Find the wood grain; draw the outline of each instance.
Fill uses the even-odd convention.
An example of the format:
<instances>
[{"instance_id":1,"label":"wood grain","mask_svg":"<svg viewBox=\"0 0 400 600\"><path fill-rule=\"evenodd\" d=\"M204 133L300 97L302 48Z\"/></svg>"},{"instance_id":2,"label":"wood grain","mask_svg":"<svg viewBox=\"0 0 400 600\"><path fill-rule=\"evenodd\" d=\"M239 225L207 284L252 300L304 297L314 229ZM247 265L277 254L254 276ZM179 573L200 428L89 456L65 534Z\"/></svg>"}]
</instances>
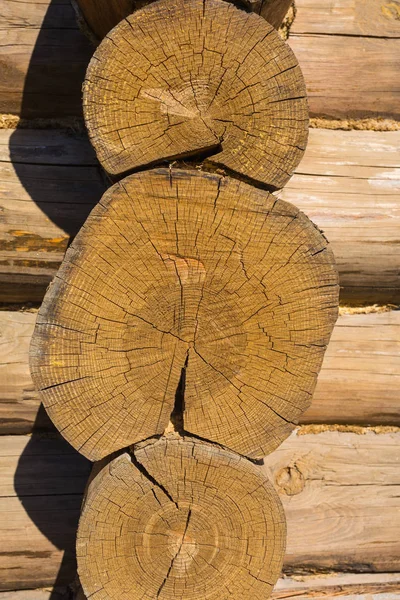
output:
<instances>
[{"instance_id":1,"label":"wood grain","mask_svg":"<svg viewBox=\"0 0 400 600\"><path fill-rule=\"evenodd\" d=\"M317 435L299 435L301 429L287 440L273 453L265 459L264 471L274 484L281 496L288 523L288 541L285 560L286 572L296 572L316 569L362 571L398 571L400 564L400 523L398 517L400 506L400 476L398 465L400 458L400 432L389 434L377 434L370 432L359 435L352 433L324 432Z\"/></svg>"},{"instance_id":2,"label":"wood grain","mask_svg":"<svg viewBox=\"0 0 400 600\"><path fill-rule=\"evenodd\" d=\"M400 600L400 578L398 573L367 573L361 574L343 573L324 574L301 576L296 578L286 577L279 579L270 597L275 600L293 599L300 600L315 600L319 599L330 600L337 598L341 600ZM18 590L7 592L0 592L0 600L86 600L80 587L71 599L71 590L66 587L58 587L54 589Z\"/></svg>"},{"instance_id":3,"label":"wood grain","mask_svg":"<svg viewBox=\"0 0 400 600\"><path fill-rule=\"evenodd\" d=\"M399 351L400 329L400 311L359 315L344 315L339 317L328 346L311 405L301 418L301 423L330 423L368 425L400 425L399 393L400 385L400 355ZM37 417L40 402L31 379L28 362L29 346L37 314L1 311L0 317L0 433L30 433ZM36 423L45 428L45 423Z\"/></svg>"},{"instance_id":4,"label":"wood grain","mask_svg":"<svg viewBox=\"0 0 400 600\"><path fill-rule=\"evenodd\" d=\"M350 571L400 571L398 516L400 498L398 462L399 458L399 433L358 435L353 433L324 432L318 435L292 435L268 460L264 468L281 495L288 521L288 543L285 567L286 572L343 568ZM64 573L71 573L74 567L72 553L81 497L88 470L80 456L68 453L60 440L43 439L37 442L28 436L0 436L0 455L5 474L1 482L2 495L0 502L3 518L0 526L1 538L6 551L0 554L1 590L42 587L54 584L61 562L63 548L69 548L64 564ZM27 496L32 490L36 494L40 487L41 495ZM341 585L337 580L331 587ZM16 480L20 491L17 497ZM24 465L20 475L15 475Z\"/></svg>"},{"instance_id":5,"label":"wood grain","mask_svg":"<svg viewBox=\"0 0 400 600\"><path fill-rule=\"evenodd\" d=\"M41 301L45 290L57 271L70 241L80 228L88 214L104 192L105 184L93 152L85 137L72 136L60 131L18 130L0 130L0 204L2 216L0 227L0 293L2 302Z\"/></svg>"},{"instance_id":6,"label":"wood grain","mask_svg":"<svg viewBox=\"0 0 400 600\"><path fill-rule=\"evenodd\" d=\"M303 76L293 53L270 24L256 14L244 12L230 3L217 0L160 0L130 15L113 29L102 41L89 64L83 89L83 106L86 126L100 162L107 172L117 175L136 169L148 167L165 160L206 154L205 164L221 169L273 189L281 188L287 182L304 153L308 134L308 110Z\"/></svg>"},{"instance_id":7,"label":"wood grain","mask_svg":"<svg viewBox=\"0 0 400 600\"><path fill-rule=\"evenodd\" d=\"M324 231L333 249L340 274L341 298L344 302L398 302L400 295L400 278L397 246L400 234L400 132L334 131L311 129L307 150L295 174L278 196L298 206ZM54 130L47 132L36 130L0 130L0 193L3 221L0 225L0 291L2 299L9 302L41 301L46 288L56 272L71 236L78 231L91 208L98 202L105 188L93 153L86 139ZM10 232L27 231L31 246L36 239L34 248L19 243L20 239ZM12 166L8 161L11 156L15 162Z\"/></svg>"},{"instance_id":8,"label":"wood grain","mask_svg":"<svg viewBox=\"0 0 400 600\"><path fill-rule=\"evenodd\" d=\"M321 130L311 130L307 151L295 174L278 196L296 205L303 211L323 230L331 245L339 269L342 301L350 302L398 302L400 295L400 265L398 247L400 236L400 132L346 131Z\"/></svg>"},{"instance_id":9,"label":"wood grain","mask_svg":"<svg viewBox=\"0 0 400 600\"><path fill-rule=\"evenodd\" d=\"M334 330L323 364L311 406L302 418L302 423L333 423L344 424L349 423L366 425L373 424L400 425L400 310L387 313L346 315L340 317Z\"/></svg>"},{"instance_id":10,"label":"wood grain","mask_svg":"<svg viewBox=\"0 0 400 600\"><path fill-rule=\"evenodd\" d=\"M272 194L231 178L195 170L155 169L126 177L106 192L71 245L39 311L30 352L31 374L51 419L71 444L93 461L154 435L162 434L176 408L177 391L184 380L183 419L185 430L252 458L262 458L286 438L310 403L321 364L338 312L338 279L334 260L325 239L311 221L294 206L276 199Z\"/></svg>"},{"instance_id":11,"label":"wood grain","mask_svg":"<svg viewBox=\"0 0 400 600\"><path fill-rule=\"evenodd\" d=\"M0 9L1 24L0 29L1 56L0 61L0 112L18 114L25 118L44 117L81 114L81 88L86 68L93 50L84 35L79 31L73 8L68 0L46 0L39 2L25 0L20 2L2 2Z\"/></svg>"},{"instance_id":12,"label":"wood grain","mask_svg":"<svg viewBox=\"0 0 400 600\"><path fill-rule=\"evenodd\" d=\"M365 1L335 0L329 3L318 0L298 0L296 17L291 29L290 44L298 59L305 76L312 115L323 115L340 118L374 116L399 117L399 92L396 83L400 39L398 2L393 0ZM22 114L25 118L81 114L81 97L80 90L86 68L93 50L83 34L78 30L72 8L68 0L45 0L40 3L27 0L23 2L3 2L1 8L2 24L0 32L2 70L0 80L0 112ZM257 11L261 3L248 0L249 8ZM268 9L268 3L263 2L264 11Z\"/></svg>"},{"instance_id":13,"label":"wood grain","mask_svg":"<svg viewBox=\"0 0 400 600\"><path fill-rule=\"evenodd\" d=\"M82 496L90 468L89 463L79 455L64 441L57 437L55 439L23 436L0 436L0 464L2 475L0 482L0 501L2 550L0 554L0 567L2 575L0 579L0 590L7 590L41 587L58 583L69 583L75 575L75 534L77 526Z\"/></svg>"},{"instance_id":14,"label":"wood grain","mask_svg":"<svg viewBox=\"0 0 400 600\"><path fill-rule=\"evenodd\" d=\"M399 600L400 577L398 573L341 573L337 572L317 575L301 575L292 577L288 576L279 579L270 598L281 600L293 598L299 600L312 599L316 600L330 600L334 598L340 598L340 600Z\"/></svg>"},{"instance_id":15,"label":"wood grain","mask_svg":"<svg viewBox=\"0 0 400 600\"><path fill-rule=\"evenodd\" d=\"M262 600L268 597L281 572L286 538L286 524L281 503L272 485L262 473L258 466L232 452L196 439L177 437L173 435L142 443L112 460L101 469L88 485L77 535L77 557L79 578L86 596L100 600L160 598L177 600L187 598L206 597L210 600Z\"/></svg>"},{"instance_id":16,"label":"wood grain","mask_svg":"<svg viewBox=\"0 0 400 600\"><path fill-rule=\"evenodd\" d=\"M381 116L398 119L400 115L400 92L398 84L398 66L400 51L400 7L397 0L333 0L329 2L318 0L297 0L296 5L297 13L290 32L289 43L298 59L306 81L311 116L326 116L336 118L356 117L356 118Z\"/></svg>"}]
</instances>

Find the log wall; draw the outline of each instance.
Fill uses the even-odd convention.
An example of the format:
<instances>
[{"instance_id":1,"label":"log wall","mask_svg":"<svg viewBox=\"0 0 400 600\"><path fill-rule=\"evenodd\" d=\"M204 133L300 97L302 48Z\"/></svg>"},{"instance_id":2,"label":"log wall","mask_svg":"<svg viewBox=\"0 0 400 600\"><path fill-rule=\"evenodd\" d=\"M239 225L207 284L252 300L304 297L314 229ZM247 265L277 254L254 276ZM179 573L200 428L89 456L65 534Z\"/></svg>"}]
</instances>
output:
<instances>
[{"instance_id":1,"label":"log wall","mask_svg":"<svg viewBox=\"0 0 400 600\"><path fill-rule=\"evenodd\" d=\"M294 176L278 195L302 209L325 233L331 243L339 269L342 301L355 303L369 301L396 302L400 294L400 275L398 267L397 249L400 232L400 131L391 132L311 130L308 148ZM57 270L70 239L79 229L89 212L100 198L106 185L86 138L57 131L22 130L0 130L0 207L3 217L0 223L0 294L4 302L41 301L47 286Z\"/></svg>"},{"instance_id":2,"label":"log wall","mask_svg":"<svg viewBox=\"0 0 400 600\"><path fill-rule=\"evenodd\" d=\"M381 313L342 315L336 325L324 360L311 407L302 417L301 423L326 423L368 425L400 425L400 310ZM42 413L38 414L40 403L29 373L28 352L36 316L34 312L1 311L0 316L0 389L0 434L29 433L34 428L48 428L48 422L44 421Z\"/></svg>"},{"instance_id":3,"label":"log wall","mask_svg":"<svg viewBox=\"0 0 400 600\"><path fill-rule=\"evenodd\" d=\"M290 528L285 573L273 593L275 599L341 598L345 600L399 600L399 431L384 429L381 425L399 426L399 342L400 312L341 316L334 331L312 404L302 423L324 425L303 427L265 461L265 468L284 502ZM28 372L27 355L35 312L0 311L0 541L0 600L65 600L69 593L65 588L43 589L70 583L75 574L74 544L78 516L90 465L52 432L42 412ZM322 228L332 244L339 268L344 302L400 302L399 252L400 132L311 130L307 151L293 178L279 196L299 206ZM0 133L0 303L40 302L64 255L66 247L108 185L84 136L58 130L19 129ZM288 38L305 75L312 115L343 119L365 117L399 118L400 11L398 1L352 0L296 0L297 13ZM79 29L69 0L8 1L0 2L0 111L30 119L81 115L81 85L93 48ZM359 428L354 425L374 425L374 430Z\"/></svg>"},{"instance_id":4,"label":"log wall","mask_svg":"<svg viewBox=\"0 0 400 600\"><path fill-rule=\"evenodd\" d=\"M347 117L385 116L399 118L398 58L400 50L400 27L398 2L367 0L334 0L328 3L323 0L296 0L297 15L291 28L289 42L295 52L304 73L308 90L311 114L342 118ZM0 9L1 22L0 38L3 69L0 76L0 112L18 114L26 118L81 114L81 85L93 48L79 29L69 0L45 0L39 3L34 0L27 0L20 2L2 2Z\"/></svg>"},{"instance_id":5,"label":"log wall","mask_svg":"<svg viewBox=\"0 0 400 600\"><path fill-rule=\"evenodd\" d=\"M369 0L296 0L297 15L291 28L289 42L297 57L304 73L308 91L311 116L325 116L338 118L357 117L386 117L398 119L400 115L398 76L398 66L400 50L400 11L398 2Z\"/></svg>"},{"instance_id":6,"label":"log wall","mask_svg":"<svg viewBox=\"0 0 400 600\"><path fill-rule=\"evenodd\" d=\"M400 433L339 433L335 431L302 435L301 429L265 460L264 470L272 480L284 504L288 522L288 538L285 568L286 573L298 573L318 570L392 572L400 569L400 524L397 517L400 506L400 478L398 469ZM74 569L73 547L83 491L89 471L89 463L58 437L50 438L35 436L0 436L0 462L3 475L0 484L0 511L3 517L0 527L0 536L5 550L0 553L1 590L42 587L68 581Z\"/></svg>"}]
</instances>

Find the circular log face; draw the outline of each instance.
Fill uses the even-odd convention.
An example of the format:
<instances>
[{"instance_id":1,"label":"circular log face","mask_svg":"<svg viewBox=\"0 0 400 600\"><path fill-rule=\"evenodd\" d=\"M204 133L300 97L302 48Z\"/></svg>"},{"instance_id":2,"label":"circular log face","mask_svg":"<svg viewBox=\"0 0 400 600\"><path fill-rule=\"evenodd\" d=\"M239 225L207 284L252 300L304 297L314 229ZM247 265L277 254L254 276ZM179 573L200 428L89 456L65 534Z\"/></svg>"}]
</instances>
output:
<instances>
[{"instance_id":1,"label":"circular log face","mask_svg":"<svg viewBox=\"0 0 400 600\"><path fill-rule=\"evenodd\" d=\"M281 572L286 536L285 518L280 501L272 486L255 465L232 453L197 441L162 438L135 451L133 459L126 453L115 459L101 471L90 484L79 526L77 544L78 572L86 595L94 600L167 600L266 600Z\"/></svg>"},{"instance_id":2,"label":"circular log face","mask_svg":"<svg viewBox=\"0 0 400 600\"><path fill-rule=\"evenodd\" d=\"M303 213L290 204L277 200L273 195L232 179L202 172L160 169L130 176L108 190L72 244L40 310L31 349L32 376L50 416L68 441L93 461L165 430L175 403L176 390L183 387L184 430L249 456L261 458L275 448L289 435L301 414L309 405L326 346L337 315L338 287L333 257L322 234Z\"/></svg>"},{"instance_id":3,"label":"circular log face","mask_svg":"<svg viewBox=\"0 0 400 600\"><path fill-rule=\"evenodd\" d=\"M101 163L109 173L119 174L164 160L199 153L213 154L205 162L279 189L287 182L302 156L307 140L308 114L304 81L295 56L273 28L261 17L243 11L228 3L216 0L161 0L129 16L109 33L96 51L88 69L84 90L84 113L90 137Z\"/></svg>"}]
</instances>

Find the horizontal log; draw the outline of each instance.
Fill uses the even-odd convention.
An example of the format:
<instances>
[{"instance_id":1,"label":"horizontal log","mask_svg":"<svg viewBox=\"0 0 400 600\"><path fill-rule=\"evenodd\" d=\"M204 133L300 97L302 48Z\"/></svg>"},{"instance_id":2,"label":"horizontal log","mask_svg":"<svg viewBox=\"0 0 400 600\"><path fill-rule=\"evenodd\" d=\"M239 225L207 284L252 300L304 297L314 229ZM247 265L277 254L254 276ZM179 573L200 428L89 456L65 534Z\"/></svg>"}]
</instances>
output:
<instances>
[{"instance_id":1,"label":"horizontal log","mask_svg":"<svg viewBox=\"0 0 400 600\"><path fill-rule=\"evenodd\" d=\"M0 590L7 590L42 587L49 585L68 583L75 577L75 536L83 492L90 469L90 464L73 450L67 443L59 438L46 438L22 436L1 436L0 441L0 468L2 475L0 482L0 499L2 552L0 554L0 568L2 575L0 582Z\"/></svg>"},{"instance_id":2,"label":"horizontal log","mask_svg":"<svg viewBox=\"0 0 400 600\"><path fill-rule=\"evenodd\" d=\"M323 598L327 600L338 597L342 600L398 600L400 596L399 589L400 577L399 573L330 573L324 575L320 574L316 576L312 575L293 577L282 577L277 583L272 594L271 598L278 600L293 598L300 600Z\"/></svg>"},{"instance_id":3,"label":"horizontal log","mask_svg":"<svg viewBox=\"0 0 400 600\"><path fill-rule=\"evenodd\" d=\"M321 130L310 130L309 143L303 159L292 178L278 196L296 205L322 229L330 242L339 269L342 300L354 303L369 301L398 302L400 295L400 277L398 247L400 228L400 132L346 131Z\"/></svg>"},{"instance_id":4,"label":"horizontal log","mask_svg":"<svg viewBox=\"0 0 400 600\"><path fill-rule=\"evenodd\" d=\"M328 423L368 425L400 425L400 310L382 313L342 315L336 325L326 353L311 406L302 417L301 423ZM48 423L39 411L39 400L30 376L28 361L28 351L36 317L36 313L4 311L0 313L0 337L2 341L0 348L0 434L15 433L29 433L35 424L37 428L46 428Z\"/></svg>"},{"instance_id":5,"label":"horizontal log","mask_svg":"<svg viewBox=\"0 0 400 600\"><path fill-rule=\"evenodd\" d=\"M102 171L86 138L79 136L72 136L60 131L18 130L0 130L0 208L2 215L0 226L0 294L3 302L41 301L46 288L58 269L70 240L78 231L92 208L100 199L105 189Z\"/></svg>"},{"instance_id":6,"label":"horizontal log","mask_svg":"<svg viewBox=\"0 0 400 600\"><path fill-rule=\"evenodd\" d=\"M400 433L377 434L370 432L361 435L331 431L318 434L301 435L301 428L265 459L264 471L275 484L284 506L288 524L288 539L285 562L285 572L313 571L314 569L356 571L398 571L400 566L400 523L397 517L400 506L400 475L398 470Z\"/></svg>"},{"instance_id":7,"label":"horizontal log","mask_svg":"<svg viewBox=\"0 0 400 600\"><path fill-rule=\"evenodd\" d=\"M311 406L302 418L302 423L328 423L370 425L400 425L400 311L380 313L343 315L338 319L326 353Z\"/></svg>"},{"instance_id":8,"label":"horizontal log","mask_svg":"<svg viewBox=\"0 0 400 600\"><path fill-rule=\"evenodd\" d=\"M400 569L400 526L397 516L400 505L400 482L398 469L400 433L374 434L337 433L328 431L317 435L293 435L267 459L263 469L270 476L284 503L288 522L288 540L285 567L286 572L333 570L390 572ZM88 473L88 464L61 440L23 436L1 436L0 441L0 462L3 473L0 488L0 510L3 516L0 526L0 534L4 550L0 553L1 591L52 586L73 575L74 563L72 550L82 494ZM66 552L62 562L63 548Z\"/></svg>"},{"instance_id":9,"label":"horizontal log","mask_svg":"<svg viewBox=\"0 0 400 600\"><path fill-rule=\"evenodd\" d=\"M400 109L397 70L400 41L399 7L396 2L377 3L373 0L337 0L327 3L322 0L297 0L297 14L291 29L289 41L303 69L309 94L311 114L335 117L387 116L398 118ZM67 0L45 0L41 2L26 0L22 2L3 2L1 8L2 26L0 32L3 67L0 78L0 112L19 114L26 118L81 114L81 87L85 70L93 50L85 36L78 29L73 9ZM248 5L262 6L264 11L268 11L268 3L255 0L247 0Z\"/></svg>"},{"instance_id":10,"label":"horizontal log","mask_svg":"<svg viewBox=\"0 0 400 600\"><path fill-rule=\"evenodd\" d=\"M32 0L24 0L17 2L2 2L0 10L1 23L0 34L0 43L2 50L0 77L0 112L18 114L25 118L70 115L80 115L82 111L81 104L81 88L86 68L93 50L89 42L78 28L74 11L69 0L46 0L39 2Z\"/></svg>"},{"instance_id":11,"label":"horizontal log","mask_svg":"<svg viewBox=\"0 0 400 600\"><path fill-rule=\"evenodd\" d=\"M400 575L396 573L364 573L360 574L346 573L333 573L324 575L320 574L316 576L302 576L297 578L285 577L279 579L271 596L272 599L281 600L293 598L299 600L315 599L322 597L326 600L339 597L343 600L400 600ZM5 592L0 592L0 600L85 600L82 589L78 585L31 590L17 590Z\"/></svg>"},{"instance_id":12,"label":"horizontal log","mask_svg":"<svg viewBox=\"0 0 400 600\"><path fill-rule=\"evenodd\" d=\"M400 206L399 201L400 179L400 132L336 131L314 129L310 131L309 145L295 175L278 195L299 207L323 230L330 241L339 267L342 301L376 301L397 302L400 297L400 278L397 248L400 231ZM89 212L102 195L105 185L92 150L85 138L68 135L60 131L20 130L0 130L0 208L2 215L0 226L0 294L4 302L41 301L45 290L58 268L70 238L78 231Z\"/></svg>"},{"instance_id":13,"label":"horizontal log","mask_svg":"<svg viewBox=\"0 0 400 600\"><path fill-rule=\"evenodd\" d=\"M279 579L271 596L272 599L281 600L292 598L299 600L315 599L322 597L326 600L339 597L343 600L400 600L400 575L396 573L364 573L360 574L346 573L333 573L324 575L320 574L316 576L301 576L297 578L285 577ZM31 590L17 590L5 592L0 592L0 600L85 600L82 589L77 584L69 586Z\"/></svg>"},{"instance_id":14,"label":"horizontal log","mask_svg":"<svg viewBox=\"0 0 400 600\"><path fill-rule=\"evenodd\" d=\"M311 116L326 116L335 118L384 116L398 119L400 115L400 92L398 84L398 59L400 51L400 8L397 2L377 2L373 0L335 0L328 2L321 0L296 0L297 14L290 31L289 43L296 55L304 74L307 86Z\"/></svg>"}]
</instances>

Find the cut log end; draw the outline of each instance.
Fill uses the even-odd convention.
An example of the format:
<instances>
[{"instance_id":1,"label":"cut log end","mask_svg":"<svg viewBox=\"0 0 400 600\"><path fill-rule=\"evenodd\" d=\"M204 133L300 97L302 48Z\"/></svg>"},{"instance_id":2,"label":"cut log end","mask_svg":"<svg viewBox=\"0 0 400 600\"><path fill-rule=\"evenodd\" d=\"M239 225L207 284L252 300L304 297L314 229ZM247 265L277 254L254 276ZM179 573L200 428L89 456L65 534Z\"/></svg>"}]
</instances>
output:
<instances>
[{"instance_id":1,"label":"cut log end","mask_svg":"<svg viewBox=\"0 0 400 600\"><path fill-rule=\"evenodd\" d=\"M32 376L51 418L67 440L92 461L164 431L179 400L185 430L253 458L263 458L289 435L303 411L309 406L322 358L337 316L338 291L336 267L325 238L302 212L268 193L229 178L193 171L161 169L130 176L110 189L92 212L70 249L39 313L31 349Z\"/></svg>"},{"instance_id":2,"label":"cut log end","mask_svg":"<svg viewBox=\"0 0 400 600\"><path fill-rule=\"evenodd\" d=\"M156 442L142 444L130 454L125 453L103 468L90 484L79 526L77 548L79 576L87 596L96 600L124 600L129 598L166 599L203 598L210 600L266 600L281 572L286 536L285 518L280 501L271 484L254 465L232 453L189 439L162 438Z\"/></svg>"},{"instance_id":3,"label":"cut log end","mask_svg":"<svg viewBox=\"0 0 400 600\"><path fill-rule=\"evenodd\" d=\"M208 153L207 163L211 168L219 167L265 186L280 188L286 183L303 155L308 135L308 115L305 86L296 58L274 29L261 16L247 13L226 2L218 0L161 0L129 16L108 34L97 50L89 66L84 87L84 113L90 137L101 163L109 173L116 175L164 161L196 154Z\"/></svg>"}]
</instances>

